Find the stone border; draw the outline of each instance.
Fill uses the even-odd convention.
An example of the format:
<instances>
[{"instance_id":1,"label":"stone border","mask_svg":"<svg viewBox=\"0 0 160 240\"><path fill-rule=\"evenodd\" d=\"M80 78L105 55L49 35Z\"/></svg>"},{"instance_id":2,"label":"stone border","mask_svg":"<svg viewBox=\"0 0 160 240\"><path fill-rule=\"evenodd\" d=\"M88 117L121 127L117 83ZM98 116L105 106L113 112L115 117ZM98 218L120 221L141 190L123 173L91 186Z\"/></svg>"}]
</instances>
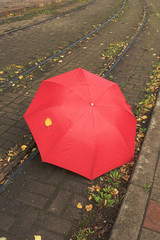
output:
<instances>
[{"instance_id":1,"label":"stone border","mask_svg":"<svg viewBox=\"0 0 160 240\"><path fill-rule=\"evenodd\" d=\"M154 180L156 173L157 166L158 166L160 146L160 92L159 92L154 110L152 116L150 124L144 140L140 154L136 164L134 172L130 181L128 189L122 204L117 218L112 230L109 240L121 240L123 239L128 240L132 239L133 240L137 240L142 226L144 217L148 203L150 199L150 191L146 191L145 187L150 185L152 183L153 187Z\"/></svg>"}]
</instances>

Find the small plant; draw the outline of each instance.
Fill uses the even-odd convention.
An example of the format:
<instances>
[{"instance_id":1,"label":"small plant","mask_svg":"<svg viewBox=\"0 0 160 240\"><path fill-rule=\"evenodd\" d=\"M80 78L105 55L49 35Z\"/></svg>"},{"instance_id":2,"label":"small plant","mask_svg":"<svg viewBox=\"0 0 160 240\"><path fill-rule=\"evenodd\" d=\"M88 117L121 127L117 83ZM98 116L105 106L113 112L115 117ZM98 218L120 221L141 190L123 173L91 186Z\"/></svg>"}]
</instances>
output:
<instances>
[{"instance_id":1,"label":"small plant","mask_svg":"<svg viewBox=\"0 0 160 240\"><path fill-rule=\"evenodd\" d=\"M147 186L146 184L142 185L142 186L146 193L147 191L147 194L150 190L152 186L152 183L149 183Z\"/></svg>"},{"instance_id":2,"label":"small plant","mask_svg":"<svg viewBox=\"0 0 160 240\"><path fill-rule=\"evenodd\" d=\"M106 176L106 179L105 179L107 183L108 183L114 187L114 188L118 188L120 183L121 183L121 180L120 180L122 176L123 175L118 172L120 171L114 170L110 171Z\"/></svg>"},{"instance_id":3,"label":"small plant","mask_svg":"<svg viewBox=\"0 0 160 240\"><path fill-rule=\"evenodd\" d=\"M97 194L93 193L92 192L92 196L95 202L99 205L108 206L113 207L113 205L116 201L115 202L116 197L113 196L115 195L111 193L113 193L115 189L113 187L109 186L107 188L103 188L103 191L98 191Z\"/></svg>"},{"instance_id":4,"label":"small plant","mask_svg":"<svg viewBox=\"0 0 160 240\"><path fill-rule=\"evenodd\" d=\"M94 234L94 231L90 231L92 230L89 228L88 228L84 229L85 230L80 229L78 235L76 235L77 240L87 240L87 237L92 234Z\"/></svg>"}]
</instances>

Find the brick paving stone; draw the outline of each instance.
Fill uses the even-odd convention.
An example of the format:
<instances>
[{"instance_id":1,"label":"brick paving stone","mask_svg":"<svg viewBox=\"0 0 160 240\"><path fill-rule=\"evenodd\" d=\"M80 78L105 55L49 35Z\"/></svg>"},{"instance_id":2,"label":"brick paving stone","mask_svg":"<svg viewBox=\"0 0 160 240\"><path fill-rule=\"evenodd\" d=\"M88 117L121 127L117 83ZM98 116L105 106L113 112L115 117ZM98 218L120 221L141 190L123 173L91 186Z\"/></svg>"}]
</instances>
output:
<instances>
[{"instance_id":1,"label":"brick paving stone","mask_svg":"<svg viewBox=\"0 0 160 240\"><path fill-rule=\"evenodd\" d=\"M1 109L4 111L10 113L19 114L20 110L19 108L18 110L18 106L17 104L17 108L14 108L9 105L11 104L8 105Z\"/></svg>"},{"instance_id":2,"label":"brick paving stone","mask_svg":"<svg viewBox=\"0 0 160 240\"><path fill-rule=\"evenodd\" d=\"M27 189L31 192L36 193L34 194L39 194L44 196L47 197L51 196L54 192L55 191L55 187L47 185L48 184L41 183L37 181L31 180L30 179L27 183L26 188Z\"/></svg>"},{"instance_id":3,"label":"brick paving stone","mask_svg":"<svg viewBox=\"0 0 160 240\"><path fill-rule=\"evenodd\" d=\"M48 199L39 195L38 195L24 191L23 190L17 198L17 200L23 202L23 203L36 208L42 209L47 201Z\"/></svg>"},{"instance_id":4,"label":"brick paving stone","mask_svg":"<svg viewBox=\"0 0 160 240\"><path fill-rule=\"evenodd\" d=\"M9 119L2 116L0 116L0 122L10 126L13 126L17 121L18 120Z\"/></svg>"},{"instance_id":5,"label":"brick paving stone","mask_svg":"<svg viewBox=\"0 0 160 240\"><path fill-rule=\"evenodd\" d=\"M19 120L23 117L14 113L6 112L5 113L3 116L7 119L7 118L15 120Z\"/></svg>"},{"instance_id":6,"label":"brick paving stone","mask_svg":"<svg viewBox=\"0 0 160 240\"><path fill-rule=\"evenodd\" d=\"M29 130L28 126L27 125L27 124L24 119L19 120L21 121L17 121L16 125L15 123L15 127L16 127Z\"/></svg>"},{"instance_id":7,"label":"brick paving stone","mask_svg":"<svg viewBox=\"0 0 160 240\"><path fill-rule=\"evenodd\" d=\"M5 132L5 133L1 135L1 138L6 140L10 142L13 142L15 145L15 134L9 133L10 132Z\"/></svg>"},{"instance_id":8,"label":"brick paving stone","mask_svg":"<svg viewBox=\"0 0 160 240\"><path fill-rule=\"evenodd\" d=\"M61 234L68 235L71 229L73 224L69 221L64 219L65 218L61 218L55 217L56 216L49 214L51 215L44 214L46 215L42 217L40 221L41 226L47 229L48 230L54 231L59 233Z\"/></svg>"},{"instance_id":9,"label":"brick paving stone","mask_svg":"<svg viewBox=\"0 0 160 240\"><path fill-rule=\"evenodd\" d=\"M19 111L23 109L25 107L23 105L14 103L15 102L12 102L8 104L5 108L9 108L13 109L13 112L15 108L17 110L18 108ZM3 109L4 109L4 108L3 107Z\"/></svg>"},{"instance_id":10,"label":"brick paving stone","mask_svg":"<svg viewBox=\"0 0 160 240\"><path fill-rule=\"evenodd\" d=\"M8 231L10 227L11 227L15 220L13 217L7 216L7 215L0 212L0 229L5 230L3 231Z\"/></svg>"},{"instance_id":11,"label":"brick paving stone","mask_svg":"<svg viewBox=\"0 0 160 240\"><path fill-rule=\"evenodd\" d=\"M14 104L15 103L21 104L23 101L27 101L27 97L25 96L20 96L14 100Z\"/></svg>"},{"instance_id":12,"label":"brick paving stone","mask_svg":"<svg viewBox=\"0 0 160 240\"><path fill-rule=\"evenodd\" d=\"M143 226L151 230L156 231L160 233L160 202L155 202L157 201L150 200L148 208L146 214Z\"/></svg>"},{"instance_id":13,"label":"brick paving stone","mask_svg":"<svg viewBox=\"0 0 160 240\"><path fill-rule=\"evenodd\" d=\"M49 208L49 211L53 213L55 213L59 215L63 212L67 205L71 197L71 192L67 191L59 191L58 195L56 197L52 202Z\"/></svg>"},{"instance_id":14,"label":"brick paving stone","mask_svg":"<svg viewBox=\"0 0 160 240\"><path fill-rule=\"evenodd\" d=\"M23 135L27 133L27 131L23 129L15 127L11 127L13 128L9 129L8 133L11 133L17 135L21 135L19 136L23 137Z\"/></svg>"},{"instance_id":15,"label":"brick paving stone","mask_svg":"<svg viewBox=\"0 0 160 240\"><path fill-rule=\"evenodd\" d=\"M6 154L6 150L2 147L0 147L0 158L4 158L2 157Z\"/></svg>"},{"instance_id":16,"label":"brick paving stone","mask_svg":"<svg viewBox=\"0 0 160 240\"><path fill-rule=\"evenodd\" d=\"M1 138L0 137L0 142L4 142L3 143L2 147L3 145L3 149L5 149L6 153L11 147L15 146L15 143L11 142L8 141Z\"/></svg>"},{"instance_id":17,"label":"brick paving stone","mask_svg":"<svg viewBox=\"0 0 160 240\"><path fill-rule=\"evenodd\" d=\"M2 134L10 128L8 125L2 124L0 126L0 136Z\"/></svg>"}]
</instances>

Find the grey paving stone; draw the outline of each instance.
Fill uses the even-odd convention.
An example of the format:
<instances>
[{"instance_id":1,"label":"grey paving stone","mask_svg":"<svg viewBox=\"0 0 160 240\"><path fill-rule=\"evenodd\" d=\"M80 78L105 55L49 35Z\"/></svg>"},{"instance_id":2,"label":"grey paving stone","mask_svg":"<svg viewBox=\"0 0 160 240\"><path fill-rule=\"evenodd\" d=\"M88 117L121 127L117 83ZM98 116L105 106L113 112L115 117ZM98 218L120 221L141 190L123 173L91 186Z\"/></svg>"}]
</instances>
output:
<instances>
[{"instance_id":1,"label":"grey paving stone","mask_svg":"<svg viewBox=\"0 0 160 240\"><path fill-rule=\"evenodd\" d=\"M8 231L10 227L11 227L15 220L14 218L9 216L5 214L0 212L0 229L5 230L3 231Z\"/></svg>"},{"instance_id":2,"label":"grey paving stone","mask_svg":"<svg viewBox=\"0 0 160 240\"><path fill-rule=\"evenodd\" d=\"M42 161L39 155L28 165L27 171L26 169L28 177L33 179L42 183L46 183L54 187L54 184L52 183L48 183L48 179L53 175L54 175L55 169L56 168L52 165L42 162Z\"/></svg>"},{"instance_id":3,"label":"grey paving stone","mask_svg":"<svg viewBox=\"0 0 160 240\"><path fill-rule=\"evenodd\" d=\"M24 211L22 207L21 209L21 214L18 215L20 216L17 216L15 221L11 228L9 229L9 233L14 235L19 239L24 239L30 235L32 224L36 221L38 214L36 211L30 208L26 208Z\"/></svg>"},{"instance_id":4,"label":"grey paving stone","mask_svg":"<svg viewBox=\"0 0 160 240\"><path fill-rule=\"evenodd\" d=\"M75 179L69 180L66 180L64 184L63 188L68 190L72 192L73 191L77 193L83 194L87 192L88 190L87 186L84 184L76 181L76 179L75 181L76 177L75 175Z\"/></svg>"},{"instance_id":5,"label":"grey paving stone","mask_svg":"<svg viewBox=\"0 0 160 240\"><path fill-rule=\"evenodd\" d=\"M149 230L148 229L142 228L142 232L140 237L139 240L159 240L160 238L160 233Z\"/></svg>"},{"instance_id":6,"label":"grey paving stone","mask_svg":"<svg viewBox=\"0 0 160 240\"><path fill-rule=\"evenodd\" d=\"M52 202L49 208L49 210L50 212L55 213L59 215L66 209L64 208L67 208L69 201L71 197L71 192L67 191L62 191L61 189L58 193L58 194L54 200Z\"/></svg>"},{"instance_id":7,"label":"grey paving stone","mask_svg":"<svg viewBox=\"0 0 160 240\"><path fill-rule=\"evenodd\" d=\"M65 234L63 235L68 235L72 227L72 223L71 222L64 219L65 218L60 218L56 217L53 215L48 215L50 216L45 215L45 217L44 215L40 221L41 226L49 230L54 231L58 233Z\"/></svg>"},{"instance_id":8,"label":"grey paving stone","mask_svg":"<svg viewBox=\"0 0 160 240\"><path fill-rule=\"evenodd\" d=\"M160 188L158 189L153 187L152 190L150 198L153 200L158 201L160 202Z\"/></svg>"},{"instance_id":9,"label":"grey paving stone","mask_svg":"<svg viewBox=\"0 0 160 240\"><path fill-rule=\"evenodd\" d=\"M160 189L160 178L155 177L153 185L153 188Z\"/></svg>"},{"instance_id":10,"label":"grey paving stone","mask_svg":"<svg viewBox=\"0 0 160 240\"><path fill-rule=\"evenodd\" d=\"M17 198L17 200L23 202L23 203L36 208L41 209L43 208L48 199L39 195L38 195L24 191L23 190Z\"/></svg>"},{"instance_id":11,"label":"grey paving stone","mask_svg":"<svg viewBox=\"0 0 160 240\"><path fill-rule=\"evenodd\" d=\"M123 240L121 239L130 240L137 240L141 224L142 224L143 217L145 210L148 197L148 193L145 192L144 189L138 186L131 184L128 188L127 192L123 201L119 214L117 218L110 237L109 240Z\"/></svg>"},{"instance_id":12,"label":"grey paving stone","mask_svg":"<svg viewBox=\"0 0 160 240\"><path fill-rule=\"evenodd\" d=\"M47 181L47 183L53 185L51 184L55 185L59 185L64 179L67 173L67 171L65 169L61 168L54 166L56 167L53 166L54 169L55 167L55 171L51 174Z\"/></svg>"},{"instance_id":13,"label":"grey paving stone","mask_svg":"<svg viewBox=\"0 0 160 240\"><path fill-rule=\"evenodd\" d=\"M158 163L155 175L157 178L160 178L160 148L159 150Z\"/></svg>"},{"instance_id":14,"label":"grey paving stone","mask_svg":"<svg viewBox=\"0 0 160 240\"><path fill-rule=\"evenodd\" d=\"M37 181L31 180L30 179L27 183L26 188L27 189L31 192L36 193L34 194L39 194L44 196L47 197L51 196L54 192L56 188L52 186L46 185L48 184L41 183Z\"/></svg>"},{"instance_id":15,"label":"grey paving stone","mask_svg":"<svg viewBox=\"0 0 160 240\"><path fill-rule=\"evenodd\" d=\"M33 231L34 235L40 235L42 238L42 240L44 239L45 240L66 240L66 236L62 235L58 233L52 232L54 231L50 231L46 229L45 229L41 226L35 226L37 227L33 227L32 233Z\"/></svg>"}]
</instances>

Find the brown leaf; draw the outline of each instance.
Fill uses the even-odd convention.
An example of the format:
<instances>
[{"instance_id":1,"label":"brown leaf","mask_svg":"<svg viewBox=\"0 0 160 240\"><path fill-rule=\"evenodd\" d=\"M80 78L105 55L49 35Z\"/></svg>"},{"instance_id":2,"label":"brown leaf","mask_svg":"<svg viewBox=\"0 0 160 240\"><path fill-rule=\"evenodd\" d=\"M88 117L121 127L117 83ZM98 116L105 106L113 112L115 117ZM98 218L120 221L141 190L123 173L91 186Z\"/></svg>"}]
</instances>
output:
<instances>
[{"instance_id":1,"label":"brown leaf","mask_svg":"<svg viewBox=\"0 0 160 240\"><path fill-rule=\"evenodd\" d=\"M93 205L91 204L87 205L86 204L85 208L87 211L91 211L93 207Z\"/></svg>"}]
</instances>

